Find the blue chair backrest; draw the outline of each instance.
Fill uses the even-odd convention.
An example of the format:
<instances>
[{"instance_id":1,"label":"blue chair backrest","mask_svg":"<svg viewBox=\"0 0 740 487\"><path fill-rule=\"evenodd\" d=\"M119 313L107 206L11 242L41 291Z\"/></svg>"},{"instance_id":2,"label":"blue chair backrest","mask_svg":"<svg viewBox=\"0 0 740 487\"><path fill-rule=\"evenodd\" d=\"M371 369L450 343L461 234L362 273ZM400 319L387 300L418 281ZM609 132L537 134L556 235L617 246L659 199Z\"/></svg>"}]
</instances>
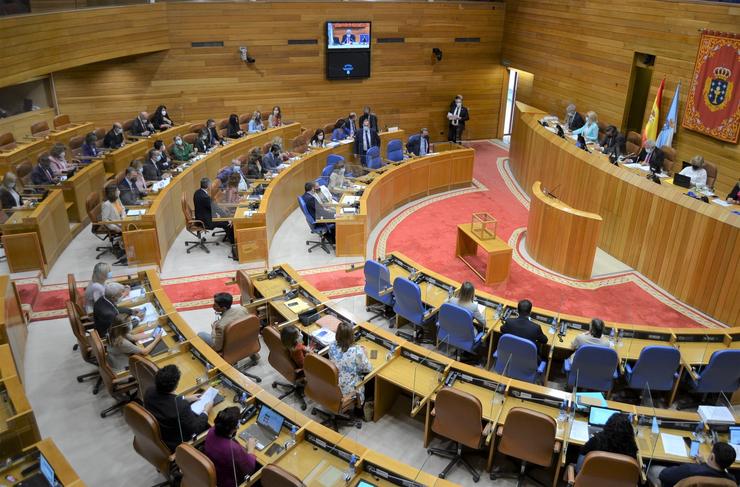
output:
<instances>
[{"instance_id":1,"label":"blue chair backrest","mask_svg":"<svg viewBox=\"0 0 740 487\"><path fill-rule=\"evenodd\" d=\"M327 163L327 166L331 166L333 168L334 165L339 162L344 162L345 160L343 156L338 155L334 154L329 154L331 155L328 155L326 163Z\"/></svg>"},{"instance_id":2,"label":"blue chair backrest","mask_svg":"<svg viewBox=\"0 0 740 487\"><path fill-rule=\"evenodd\" d=\"M299 206L301 209L310 228L312 232L315 230L316 224L314 218L310 214L306 206L305 202L301 196L299 196L298 199Z\"/></svg>"},{"instance_id":3,"label":"blue chair backrest","mask_svg":"<svg viewBox=\"0 0 740 487\"><path fill-rule=\"evenodd\" d=\"M417 325L422 324L425 311L421 298L421 292L419 286L411 280L401 277L397 277L393 282L393 291L395 299L394 311L400 316Z\"/></svg>"},{"instance_id":4,"label":"blue chair backrest","mask_svg":"<svg viewBox=\"0 0 740 487\"><path fill-rule=\"evenodd\" d=\"M708 365L701 372L694 391L702 393L716 393L720 392L733 393L740 387L740 350L719 350L714 352L710 358Z\"/></svg>"},{"instance_id":5,"label":"blue chair backrest","mask_svg":"<svg viewBox=\"0 0 740 487\"><path fill-rule=\"evenodd\" d=\"M386 159L396 162L403 160L403 145L401 139L393 139L388 142L387 147L387 154Z\"/></svg>"},{"instance_id":6,"label":"blue chair backrest","mask_svg":"<svg viewBox=\"0 0 740 487\"><path fill-rule=\"evenodd\" d=\"M344 139L346 134L344 130L340 128L339 128L332 130L332 141L339 141Z\"/></svg>"},{"instance_id":7,"label":"blue chair backrest","mask_svg":"<svg viewBox=\"0 0 740 487\"><path fill-rule=\"evenodd\" d=\"M591 345L584 345L577 349L573 357L571 368L568 378L568 385L576 385L576 380L578 389L590 389L606 392L611 388L618 361L618 357L616 351L608 347Z\"/></svg>"},{"instance_id":8,"label":"blue chair backrest","mask_svg":"<svg viewBox=\"0 0 740 487\"><path fill-rule=\"evenodd\" d=\"M327 186L329 183L329 178L332 171L333 171L334 165L327 165L322 171L321 175L317 180L320 186L321 185Z\"/></svg>"},{"instance_id":9,"label":"blue chair backrest","mask_svg":"<svg viewBox=\"0 0 740 487\"><path fill-rule=\"evenodd\" d=\"M444 343L472 353L476 342L477 331L473 323L473 316L470 311L455 304L449 303L444 303L440 308L438 316L438 326L439 326L437 338L440 345Z\"/></svg>"},{"instance_id":10,"label":"blue chair backrest","mask_svg":"<svg viewBox=\"0 0 740 487\"><path fill-rule=\"evenodd\" d=\"M512 378L529 382L534 382L537 376L538 360L537 347L532 341L510 334L505 334L500 337L496 351L496 360L494 366L494 371L499 374L505 375Z\"/></svg>"},{"instance_id":11,"label":"blue chair backrest","mask_svg":"<svg viewBox=\"0 0 740 487\"><path fill-rule=\"evenodd\" d=\"M384 164L380 156L380 151L378 147L371 147L366 154L366 167L373 169L378 169L385 165Z\"/></svg>"},{"instance_id":12,"label":"blue chair backrest","mask_svg":"<svg viewBox=\"0 0 740 487\"><path fill-rule=\"evenodd\" d=\"M389 269L381 263L373 260L369 260L365 262L364 271L365 283L364 292L373 299L387 305L393 305L393 293L388 293L380 296L380 291L385 290L391 286Z\"/></svg>"},{"instance_id":13,"label":"blue chair backrest","mask_svg":"<svg viewBox=\"0 0 740 487\"><path fill-rule=\"evenodd\" d=\"M680 360L680 352L675 348L667 346L648 346L642 350L629 378L628 387L634 389L643 389L649 386L649 390L664 391L671 390L674 384L675 374L679 366Z\"/></svg>"}]
</instances>

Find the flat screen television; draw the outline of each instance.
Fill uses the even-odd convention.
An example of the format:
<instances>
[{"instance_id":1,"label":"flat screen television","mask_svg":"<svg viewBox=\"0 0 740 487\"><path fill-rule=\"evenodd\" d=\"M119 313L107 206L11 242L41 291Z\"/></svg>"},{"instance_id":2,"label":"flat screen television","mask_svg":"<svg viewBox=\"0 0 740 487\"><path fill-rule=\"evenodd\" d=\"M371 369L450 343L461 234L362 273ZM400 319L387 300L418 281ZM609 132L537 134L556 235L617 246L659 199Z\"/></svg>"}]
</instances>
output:
<instances>
[{"instance_id":1,"label":"flat screen television","mask_svg":"<svg viewBox=\"0 0 740 487\"><path fill-rule=\"evenodd\" d=\"M371 45L371 22L363 21L330 21L326 23L327 33L327 49L335 50L370 49Z\"/></svg>"}]
</instances>

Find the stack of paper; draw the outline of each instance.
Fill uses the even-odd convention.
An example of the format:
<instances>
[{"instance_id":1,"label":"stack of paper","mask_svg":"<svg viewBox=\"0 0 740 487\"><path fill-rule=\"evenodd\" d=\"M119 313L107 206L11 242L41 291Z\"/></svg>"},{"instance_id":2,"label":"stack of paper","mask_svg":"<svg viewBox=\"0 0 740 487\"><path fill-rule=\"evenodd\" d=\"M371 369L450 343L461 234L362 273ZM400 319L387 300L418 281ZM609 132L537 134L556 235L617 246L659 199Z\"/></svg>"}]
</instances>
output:
<instances>
[{"instance_id":1,"label":"stack of paper","mask_svg":"<svg viewBox=\"0 0 740 487\"><path fill-rule=\"evenodd\" d=\"M138 287L140 288L131 289L127 297L125 298L128 300L133 300L138 298L144 296L145 292L144 288Z\"/></svg>"},{"instance_id":2,"label":"stack of paper","mask_svg":"<svg viewBox=\"0 0 740 487\"><path fill-rule=\"evenodd\" d=\"M735 425L735 419L731 411L727 407L721 406L714 406L700 405L697 411L699 415L706 424L715 425Z\"/></svg>"},{"instance_id":3,"label":"stack of paper","mask_svg":"<svg viewBox=\"0 0 740 487\"><path fill-rule=\"evenodd\" d=\"M210 386L201 396L197 401L191 403L191 410L197 415L202 414L207 404L212 402L218 393L218 390Z\"/></svg>"},{"instance_id":4,"label":"stack of paper","mask_svg":"<svg viewBox=\"0 0 740 487\"><path fill-rule=\"evenodd\" d=\"M676 456L684 457L688 457L686 450L686 446L682 436L664 433L661 433L661 440L663 445L663 449L666 454Z\"/></svg>"},{"instance_id":5,"label":"stack of paper","mask_svg":"<svg viewBox=\"0 0 740 487\"><path fill-rule=\"evenodd\" d=\"M716 198L711 201L716 204L724 207L728 207L732 205L726 201L719 198Z\"/></svg>"},{"instance_id":6,"label":"stack of paper","mask_svg":"<svg viewBox=\"0 0 740 487\"><path fill-rule=\"evenodd\" d=\"M146 209L129 209L131 210L127 210L127 216L140 216L145 214L146 213Z\"/></svg>"},{"instance_id":7,"label":"stack of paper","mask_svg":"<svg viewBox=\"0 0 740 487\"><path fill-rule=\"evenodd\" d=\"M335 342L335 333L327 328L322 328L311 333L311 336L323 346L327 346Z\"/></svg>"},{"instance_id":8,"label":"stack of paper","mask_svg":"<svg viewBox=\"0 0 740 487\"><path fill-rule=\"evenodd\" d=\"M584 421L573 421L570 432L570 440L580 442L586 443L589 439L588 424Z\"/></svg>"},{"instance_id":9,"label":"stack of paper","mask_svg":"<svg viewBox=\"0 0 740 487\"><path fill-rule=\"evenodd\" d=\"M145 303L141 305L131 308L135 311L140 311L140 310L144 312L144 318L140 321L143 323L147 323L158 319L159 315L152 303Z\"/></svg>"}]
</instances>

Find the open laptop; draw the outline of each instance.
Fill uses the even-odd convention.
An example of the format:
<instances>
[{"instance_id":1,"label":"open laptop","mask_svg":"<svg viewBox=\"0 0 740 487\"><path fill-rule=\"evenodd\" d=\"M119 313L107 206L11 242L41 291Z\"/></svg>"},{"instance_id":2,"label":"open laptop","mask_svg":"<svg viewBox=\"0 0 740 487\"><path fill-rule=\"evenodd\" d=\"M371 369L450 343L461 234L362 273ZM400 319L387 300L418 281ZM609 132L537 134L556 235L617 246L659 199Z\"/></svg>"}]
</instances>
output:
<instances>
[{"instance_id":1,"label":"open laptop","mask_svg":"<svg viewBox=\"0 0 740 487\"><path fill-rule=\"evenodd\" d=\"M602 430L609 418L613 415L619 413L619 411L611 409L592 406L589 413L588 427L589 437L591 437Z\"/></svg>"},{"instance_id":2,"label":"open laptop","mask_svg":"<svg viewBox=\"0 0 740 487\"><path fill-rule=\"evenodd\" d=\"M55 472L43 454L39 454L39 468L40 472L16 484L23 487L56 487L61 485L57 480Z\"/></svg>"},{"instance_id":3,"label":"open laptop","mask_svg":"<svg viewBox=\"0 0 740 487\"><path fill-rule=\"evenodd\" d=\"M673 183L674 185L686 188L690 188L691 186L691 178L687 176L676 173L673 179Z\"/></svg>"},{"instance_id":4,"label":"open laptop","mask_svg":"<svg viewBox=\"0 0 740 487\"><path fill-rule=\"evenodd\" d=\"M270 444L278 437L284 421L284 417L265 405L262 405L256 422L239 434L242 439L246 441L253 436L256 440L256 448L261 451Z\"/></svg>"}]
</instances>

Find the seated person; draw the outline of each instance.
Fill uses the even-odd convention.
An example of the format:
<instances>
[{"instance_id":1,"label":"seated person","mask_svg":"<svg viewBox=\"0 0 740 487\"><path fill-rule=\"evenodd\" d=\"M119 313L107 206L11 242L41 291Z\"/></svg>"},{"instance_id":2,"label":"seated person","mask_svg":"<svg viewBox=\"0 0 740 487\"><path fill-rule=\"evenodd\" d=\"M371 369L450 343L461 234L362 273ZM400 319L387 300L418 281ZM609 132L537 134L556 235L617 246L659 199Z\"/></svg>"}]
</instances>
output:
<instances>
[{"instance_id":1,"label":"seated person","mask_svg":"<svg viewBox=\"0 0 740 487\"><path fill-rule=\"evenodd\" d=\"M355 337L352 325L342 321L337 327L336 340L329 348L329 358L337 367L339 375L339 386L343 396L356 398L358 408L365 403L365 388L357 388L357 384L362 381L364 375L372 371L372 366L368 359L364 347L355 344Z\"/></svg>"},{"instance_id":2,"label":"seated person","mask_svg":"<svg viewBox=\"0 0 740 487\"><path fill-rule=\"evenodd\" d=\"M335 124L332 130L332 138L331 136L332 141L339 141L345 139L349 137L345 129L345 122L340 118Z\"/></svg>"},{"instance_id":3,"label":"seated person","mask_svg":"<svg viewBox=\"0 0 740 487\"><path fill-rule=\"evenodd\" d=\"M42 154L38 160L38 164L33 169L30 174L30 178L33 185L40 186L51 185L55 185L59 182L58 178L53 175L50 157L46 154Z\"/></svg>"},{"instance_id":4,"label":"seated person","mask_svg":"<svg viewBox=\"0 0 740 487\"><path fill-rule=\"evenodd\" d=\"M81 156L84 158L94 158L102 156L102 152L97 146L97 137L94 132L90 132L85 136L85 140L81 147Z\"/></svg>"},{"instance_id":5,"label":"seated person","mask_svg":"<svg viewBox=\"0 0 740 487\"><path fill-rule=\"evenodd\" d=\"M615 126L609 125L606 129L604 138L599 145L603 153L608 155L614 153L617 157L626 153L626 149L625 145L626 143L625 139Z\"/></svg>"},{"instance_id":6,"label":"seated person","mask_svg":"<svg viewBox=\"0 0 740 487\"><path fill-rule=\"evenodd\" d=\"M447 302L454 304L466 309L472 313L474 319L480 324L485 326L486 319L483 313L479 310L477 302L475 300L475 289L473 284L468 281L464 281L453 297L449 298Z\"/></svg>"},{"instance_id":7,"label":"seated person","mask_svg":"<svg viewBox=\"0 0 740 487\"><path fill-rule=\"evenodd\" d=\"M144 195L148 194L148 187L151 186L152 182L147 182L143 175L144 160L140 159L135 159L131 161L130 166L136 170L136 176L135 183L140 193Z\"/></svg>"},{"instance_id":8,"label":"seated person","mask_svg":"<svg viewBox=\"0 0 740 487\"><path fill-rule=\"evenodd\" d=\"M133 315L143 319L143 313L141 310L135 311L127 307L121 307L116 304L127 292L126 286L116 282L111 282L105 285L104 295L95 302L93 306L93 316L94 326L101 338L107 335L108 331L116 316L122 314L129 316Z\"/></svg>"},{"instance_id":9,"label":"seated person","mask_svg":"<svg viewBox=\"0 0 740 487\"><path fill-rule=\"evenodd\" d=\"M161 153L155 149L151 149L148 153L145 161L142 166L142 174L146 182L155 181L159 181L162 179L162 175L157 165L157 163L161 157Z\"/></svg>"},{"instance_id":10,"label":"seated person","mask_svg":"<svg viewBox=\"0 0 740 487\"><path fill-rule=\"evenodd\" d=\"M569 104L566 109L566 116L564 120L568 130L572 131L580 128L586 123L581 115L581 114L576 111L576 106L573 104Z\"/></svg>"},{"instance_id":11,"label":"seated person","mask_svg":"<svg viewBox=\"0 0 740 487\"><path fill-rule=\"evenodd\" d=\"M740 177L738 181L728 195L727 197L727 201L728 203L737 204L735 205L740 204Z\"/></svg>"},{"instance_id":12,"label":"seated person","mask_svg":"<svg viewBox=\"0 0 740 487\"><path fill-rule=\"evenodd\" d=\"M112 127L111 130L106 133L103 144L105 148L112 149L117 149L125 145L125 141L123 133L123 128L120 122L115 122Z\"/></svg>"},{"instance_id":13,"label":"seated person","mask_svg":"<svg viewBox=\"0 0 740 487\"><path fill-rule=\"evenodd\" d=\"M233 139L237 139L244 136L244 132L241 128L239 122L239 118L237 114L231 114L228 121L227 128L227 137Z\"/></svg>"},{"instance_id":14,"label":"seated person","mask_svg":"<svg viewBox=\"0 0 740 487\"><path fill-rule=\"evenodd\" d=\"M598 432L587 441L585 445L581 447L575 471L579 472L582 466L586 455L593 451L601 451L629 456L636 459L638 450L635 440L635 433L631 423L627 415L622 413L618 413L612 415L607 421L602 431Z\"/></svg>"},{"instance_id":15,"label":"seated person","mask_svg":"<svg viewBox=\"0 0 740 487\"><path fill-rule=\"evenodd\" d=\"M648 478L654 487L673 487L682 480L693 476L729 479L737 484L737 479L728 471L729 467L735 462L736 456L736 452L732 445L725 442L715 442L712 447L712 452L706 461L701 460L697 463L686 463L681 465L668 467L656 465L651 466L648 472Z\"/></svg>"},{"instance_id":16,"label":"seated person","mask_svg":"<svg viewBox=\"0 0 740 487\"><path fill-rule=\"evenodd\" d=\"M66 147L61 143L55 143L49 151L49 157L51 165L52 174L57 178L61 177L67 172L72 169L72 165L66 160Z\"/></svg>"},{"instance_id":17,"label":"seated person","mask_svg":"<svg viewBox=\"0 0 740 487\"><path fill-rule=\"evenodd\" d=\"M129 357L132 355L140 355L145 356L149 354L162 339L162 334L158 335L145 347L137 345L136 341L141 338L131 335L131 326L129 316L124 314L118 314L114 319L108 333L107 360L113 371L117 373L126 370L129 364Z\"/></svg>"},{"instance_id":18,"label":"seated person","mask_svg":"<svg viewBox=\"0 0 740 487\"><path fill-rule=\"evenodd\" d=\"M636 162L637 162L644 166L649 165L652 172L661 173L663 168L664 155L663 151L655 146L655 141L651 139L648 139L638 154Z\"/></svg>"},{"instance_id":19,"label":"seated person","mask_svg":"<svg viewBox=\"0 0 740 487\"><path fill-rule=\"evenodd\" d=\"M156 110L152 119L152 124L155 130L162 131L172 128L175 124L168 115L167 110L165 105L160 105Z\"/></svg>"},{"instance_id":20,"label":"seated person","mask_svg":"<svg viewBox=\"0 0 740 487\"><path fill-rule=\"evenodd\" d=\"M143 204L142 198L146 195L142 193L137 182L139 175L137 169L132 166L126 167L125 175L118 187L121 202L127 206Z\"/></svg>"},{"instance_id":21,"label":"seated person","mask_svg":"<svg viewBox=\"0 0 740 487\"><path fill-rule=\"evenodd\" d=\"M215 120L213 119L209 119L206 124L206 129L208 132L209 137L208 138L208 144L209 148L224 143L220 135L219 135Z\"/></svg>"},{"instance_id":22,"label":"seated person","mask_svg":"<svg viewBox=\"0 0 740 487\"><path fill-rule=\"evenodd\" d=\"M262 121L261 114L262 113L258 110L253 113L253 115L248 124L248 133L257 133L265 130L264 124Z\"/></svg>"},{"instance_id":23,"label":"seated person","mask_svg":"<svg viewBox=\"0 0 740 487\"><path fill-rule=\"evenodd\" d=\"M195 219L200 220L204 225L207 230L212 230L216 228L223 228L226 233L226 240L233 244L234 240L234 230L231 222L219 221L221 222L213 222L213 211L211 198L209 193L210 181L208 178L202 178L200 182L200 187L193 195Z\"/></svg>"},{"instance_id":24,"label":"seated person","mask_svg":"<svg viewBox=\"0 0 740 487\"><path fill-rule=\"evenodd\" d=\"M17 177L13 172L8 172L4 175L1 186L0 184L0 201L2 209L8 209L20 207L24 205L23 197L16 191Z\"/></svg>"},{"instance_id":25,"label":"seated person","mask_svg":"<svg viewBox=\"0 0 740 487\"><path fill-rule=\"evenodd\" d=\"M272 111L268 119L268 128L274 128L282 126L282 115L281 110L279 106L274 106Z\"/></svg>"},{"instance_id":26,"label":"seated person","mask_svg":"<svg viewBox=\"0 0 740 487\"><path fill-rule=\"evenodd\" d=\"M345 131L345 138L353 138L357 130L357 117L355 112L351 112L346 120L343 120L343 124L341 128Z\"/></svg>"},{"instance_id":27,"label":"seated person","mask_svg":"<svg viewBox=\"0 0 740 487\"><path fill-rule=\"evenodd\" d=\"M707 173L704 167L704 157L697 155L692 157L689 162L690 164L681 170L679 174L690 178L692 187L706 186L707 180Z\"/></svg>"},{"instance_id":28,"label":"seated person","mask_svg":"<svg viewBox=\"0 0 740 487\"><path fill-rule=\"evenodd\" d=\"M268 171L263 167L261 162L262 156L259 151L259 149L255 149L250 153L247 165L247 170L246 175L247 179L262 179Z\"/></svg>"},{"instance_id":29,"label":"seated person","mask_svg":"<svg viewBox=\"0 0 740 487\"><path fill-rule=\"evenodd\" d=\"M247 164L243 164L239 159L233 159L230 166L225 167L218 172L217 178L221 181L222 185L227 183L233 174L239 175L239 191L246 191L249 186L245 176Z\"/></svg>"},{"instance_id":30,"label":"seated person","mask_svg":"<svg viewBox=\"0 0 740 487\"><path fill-rule=\"evenodd\" d=\"M326 147L325 134L323 129L320 128L315 131L309 142L309 147L314 148L321 148Z\"/></svg>"},{"instance_id":31,"label":"seated person","mask_svg":"<svg viewBox=\"0 0 740 487\"><path fill-rule=\"evenodd\" d=\"M583 333L576 336L572 343L571 347L574 351L584 345L591 345L608 346L609 344L607 339L603 335L604 323L601 319L593 318L590 323L589 332Z\"/></svg>"},{"instance_id":32,"label":"seated person","mask_svg":"<svg viewBox=\"0 0 740 487\"><path fill-rule=\"evenodd\" d=\"M173 156L176 161L181 161L185 162L190 160L195 154L194 148L192 144L186 143L180 135L174 138Z\"/></svg>"},{"instance_id":33,"label":"seated person","mask_svg":"<svg viewBox=\"0 0 740 487\"><path fill-rule=\"evenodd\" d=\"M93 312L94 303L105 294L105 284L106 280L112 277L111 269L110 265L104 262L98 262L94 267L92 277L87 286L85 292L85 312L89 314Z\"/></svg>"},{"instance_id":34,"label":"seated person","mask_svg":"<svg viewBox=\"0 0 740 487\"><path fill-rule=\"evenodd\" d=\"M593 111L588 111L585 124L583 126L572 131L572 135L583 135L587 142L591 142L598 143L598 130L599 132L597 114Z\"/></svg>"},{"instance_id":35,"label":"seated person","mask_svg":"<svg viewBox=\"0 0 740 487\"><path fill-rule=\"evenodd\" d=\"M155 130L154 125L148 120L149 116L148 112L143 111L135 118L131 127L131 135L139 137L147 137L151 135Z\"/></svg>"},{"instance_id":36,"label":"seated person","mask_svg":"<svg viewBox=\"0 0 740 487\"><path fill-rule=\"evenodd\" d=\"M321 194L319 184L315 181L311 181L304 184L304 193L301 197L305 203L308 213L314 220L331 219L335 218L335 213L333 207L325 207ZM335 226L329 223L328 227L327 238L331 244L335 242Z\"/></svg>"},{"instance_id":37,"label":"seated person","mask_svg":"<svg viewBox=\"0 0 740 487\"><path fill-rule=\"evenodd\" d=\"M190 404L198 399L198 395L183 396L175 393L180 379L181 373L176 365L170 364L158 370L155 377L155 386L146 391L144 397L144 406L156 419L160 428L161 439L168 448L173 452L180 443L190 441L193 436L208 430L208 414L213 405L211 401L205 405L203 413L196 415L192 410Z\"/></svg>"},{"instance_id":38,"label":"seated person","mask_svg":"<svg viewBox=\"0 0 740 487\"><path fill-rule=\"evenodd\" d=\"M297 369L303 369L305 357L307 355L308 351L304 345L301 331L295 325L290 325L283 327L280 331L280 338L283 345L288 351Z\"/></svg>"},{"instance_id":39,"label":"seated person","mask_svg":"<svg viewBox=\"0 0 740 487\"><path fill-rule=\"evenodd\" d=\"M416 134L410 137L406 146L408 152L417 156L424 156L431 152L431 146L429 140L429 132L427 128L422 128L419 134Z\"/></svg>"},{"instance_id":40,"label":"seated person","mask_svg":"<svg viewBox=\"0 0 740 487\"><path fill-rule=\"evenodd\" d=\"M165 145L163 140L157 140L154 144L153 148L160 153L159 159L155 163L158 170L162 174L170 170L172 165L171 160L167 152L167 149Z\"/></svg>"},{"instance_id":41,"label":"seated person","mask_svg":"<svg viewBox=\"0 0 740 487\"><path fill-rule=\"evenodd\" d=\"M501 333L505 334L509 333L519 337L527 339L539 346L546 344L548 340L546 335L542 331L541 327L537 324L530 321L529 317L532 307L532 303L527 299L519 301L517 306L518 314L518 318L507 318L501 329Z\"/></svg>"},{"instance_id":42,"label":"seated person","mask_svg":"<svg viewBox=\"0 0 740 487\"><path fill-rule=\"evenodd\" d=\"M112 184L105 187L105 200L101 207L101 222L115 222L124 220L126 216L126 210L120 199L120 189ZM111 231L118 234L122 233L122 229L119 223L105 223L106 227Z\"/></svg>"},{"instance_id":43,"label":"seated person","mask_svg":"<svg viewBox=\"0 0 740 487\"><path fill-rule=\"evenodd\" d=\"M269 151L262 157L262 165L264 169L268 171L273 173L278 171L278 167L282 164L282 160L280 152L280 146L276 144L271 144Z\"/></svg>"},{"instance_id":44,"label":"seated person","mask_svg":"<svg viewBox=\"0 0 740 487\"><path fill-rule=\"evenodd\" d=\"M212 328L210 333L206 332L199 332L198 336L216 351L221 352L223 348L224 328L228 325L235 322L243 320L251 316L249 312L244 307L240 305L233 306L233 296L225 292L221 292L214 295L212 307L216 314L217 318L211 325Z\"/></svg>"},{"instance_id":45,"label":"seated person","mask_svg":"<svg viewBox=\"0 0 740 487\"><path fill-rule=\"evenodd\" d=\"M200 154L206 154L212 146L209 142L210 136L210 132L206 127L200 130L195 141L195 151Z\"/></svg>"},{"instance_id":46,"label":"seated person","mask_svg":"<svg viewBox=\"0 0 740 487\"><path fill-rule=\"evenodd\" d=\"M346 189L350 186L347 183L345 176L345 163L340 161L335 164L329 177L329 183L328 188L331 193L337 196L341 196Z\"/></svg>"},{"instance_id":47,"label":"seated person","mask_svg":"<svg viewBox=\"0 0 740 487\"><path fill-rule=\"evenodd\" d=\"M256 438L250 437L245 448L235 438L239 426L240 410L236 405L224 409L217 414L214 422L214 426L209 429L204 444L204 452L214 465L216 473L216 486L221 487L237 487L246 476L253 474L256 469L256 458L255 454Z\"/></svg>"},{"instance_id":48,"label":"seated person","mask_svg":"<svg viewBox=\"0 0 740 487\"><path fill-rule=\"evenodd\" d=\"M234 172L231 173L227 182L226 187L222 194L221 201L226 204L238 204L241 200L240 190L239 189L240 183L243 179L239 173Z\"/></svg>"}]
</instances>

